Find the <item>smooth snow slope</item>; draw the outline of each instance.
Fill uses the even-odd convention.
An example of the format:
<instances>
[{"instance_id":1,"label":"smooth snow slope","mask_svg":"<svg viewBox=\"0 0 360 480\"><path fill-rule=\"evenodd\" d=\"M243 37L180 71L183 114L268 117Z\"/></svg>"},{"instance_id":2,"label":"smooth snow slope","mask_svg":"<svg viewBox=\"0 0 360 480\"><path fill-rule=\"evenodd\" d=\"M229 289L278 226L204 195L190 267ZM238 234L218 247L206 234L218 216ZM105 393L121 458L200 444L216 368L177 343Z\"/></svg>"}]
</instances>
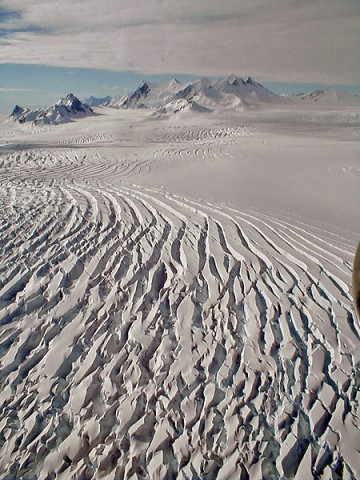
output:
<instances>
[{"instance_id":1,"label":"smooth snow slope","mask_svg":"<svg viewBox=\"0 0 360 480\"><path fill-rule=\"evenodd\" d=\"M68 125L37 127L2 124L0 134L0 224L1 238L0 261L0 474L1 478L112 479L263 479L360 478L359 388L360 330L354 314L351 287L352 262L359 236L359 113L355 111L300 110L212 116L187 112L165 120L152 117L151 112L98 108L98 115Z\"/></svg>"}]
</instances>

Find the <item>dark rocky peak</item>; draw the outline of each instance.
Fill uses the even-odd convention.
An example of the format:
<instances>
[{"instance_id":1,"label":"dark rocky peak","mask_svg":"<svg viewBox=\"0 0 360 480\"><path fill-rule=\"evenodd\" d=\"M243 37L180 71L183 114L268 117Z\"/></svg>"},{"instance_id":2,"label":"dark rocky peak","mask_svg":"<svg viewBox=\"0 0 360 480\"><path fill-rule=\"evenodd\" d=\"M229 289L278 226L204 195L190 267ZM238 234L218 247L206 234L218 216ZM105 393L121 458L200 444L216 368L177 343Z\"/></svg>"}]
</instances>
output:
<instances>
[{"instance_id":1,"label":"dark rocky peak","mask_svg":"<svg viewBox=\"0 0 360 480\"><path fill-rule=\"evenodd\" d=\"M65 107L66 110L70 113L91 113L93 112L91 108L86 104L82 103L74 94L70 93L64 98L57 102L54 106L55 107L50 107L50 109L60 109Z\"/></svg>"},{"instance_id":2,"label":"dark rocky peak","mask_svg":"<svg viewBox=\"0 0 360 480\"><path fill-rule=\"evenodd\" d=\"M231 86L239 86L239 79L233 74L231 75L227 78L227 83Z\"/></svg>"},{"instance_id":3,"label":"dark rocky peak","mask_svg":"<svg viewBox=\"0 0 360 480\"><path fill-rule=\"evenodd\" d=\"M13 110L11 114L11 116L17 116L21 114L26 110L18 105L16 105Z\"/></svg>"},{"instance_id":4,"label":"dark rocky peak","mask_svg":"<svg viewBox=\"0 0 360 480\"><path fill-rule=\"evenodd\" d=\"M129 100L135 100L135 101L141 98L141 97L145 97L146 98L150 91L150 88L148 84L144 81L134 93L130 96Z\"/></svg>"},{"instance_id":5,"label":"dark rocky peak","mask_svg":"<svg viewBox=\"0 0 360 480\"><path fill-rule=\"evenodd\" d=\"M72 111L75 112L85 112L85 107L83 103L73 94L71 93L66 96L65 100L60 102L63 106L64 105Z\"/></svg>"},{"instance_id":6,"label":"dark rocky peak","mask_svg":"<svg viewBox=\"0 0 360 480\"><path fill-rule=\"evenodd\" d=\"M184 89L179 91L175 96L175 99L186 99L190 100L195 94L197 92L194 92L194 86L192 83L185 88Z\"/></svg>"},{"instance_id":7,"label":"dark rocky peak","mask_svg":"<svg viewBox=\"0 0 360 480\"><path fill-rule=\"evenodd\" d=\"M257 82L250 77L248 77L245 83L247 85L251 85L255 87L261 87L266 88L264 87L263 86L263 85Z\"/></svg>"}]
</instances>

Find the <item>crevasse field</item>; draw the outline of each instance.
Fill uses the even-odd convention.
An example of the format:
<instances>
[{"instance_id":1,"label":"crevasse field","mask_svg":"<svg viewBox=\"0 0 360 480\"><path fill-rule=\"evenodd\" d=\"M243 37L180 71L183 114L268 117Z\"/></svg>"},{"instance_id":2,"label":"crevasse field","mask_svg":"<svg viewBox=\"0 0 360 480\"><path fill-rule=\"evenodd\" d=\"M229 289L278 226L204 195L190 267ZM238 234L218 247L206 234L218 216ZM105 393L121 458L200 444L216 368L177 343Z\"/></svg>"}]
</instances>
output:
<instances>
[{"instance_id":1,"label":"crevasse field","mask_svg":"<svg viewBox=\"0 0 360 480\"><path fill-rule=\"evenodd\" d=\"M243 112L212 113L189 111L159 118L150 111L96 108L97 115L56 126L0 124L0 474L2 479L183 479L220 480L259 479L360 479L360 418L359 401L360 329L354 313L351 284L352 261L359 238L360 176L360 109L337 109L305 104Z\"/></svg>"}]
</instances>

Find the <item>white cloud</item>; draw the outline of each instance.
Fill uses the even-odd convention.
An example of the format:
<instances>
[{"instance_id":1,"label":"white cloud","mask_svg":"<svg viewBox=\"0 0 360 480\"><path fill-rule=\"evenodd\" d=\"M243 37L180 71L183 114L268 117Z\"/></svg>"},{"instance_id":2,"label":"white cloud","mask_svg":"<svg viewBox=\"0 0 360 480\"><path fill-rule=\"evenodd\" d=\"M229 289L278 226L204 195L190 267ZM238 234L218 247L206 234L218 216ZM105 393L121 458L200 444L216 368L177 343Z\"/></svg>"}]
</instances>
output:
<instances>
[{"instance_id":1,"label":"white cloud","mask_svg":"<svg viewBox=\"0 0 360 480\"><path fill-rule=\"evenodd\" d=\"M4 87L0 87L0 92L5 93L11 93L28 92L33 92L38 90L29 89L25 88L20 88Z\"/></svg>"},{"instance_id":2,"label":"white cloud","mask_svg":"<svg viewBox=\"0 0 360 480\"><path fill-rule=\"evenodd\" d=\"M360 58L358 54L360 15L360 4L358 0L227 0L220 2L216 0L83 0L34 0L27 2L20 0L2 0L2 7L19 13L19 17L10 17L0 28L10 28L12 32L0 39L0 63L32 63L58 66L98 68L117 71L128 70L145 73L187 73L197 75L225 75L233 72L242 75L250 74L263 81L284 81L341 84L360 84Z\"/></svg>"}]
</instances>

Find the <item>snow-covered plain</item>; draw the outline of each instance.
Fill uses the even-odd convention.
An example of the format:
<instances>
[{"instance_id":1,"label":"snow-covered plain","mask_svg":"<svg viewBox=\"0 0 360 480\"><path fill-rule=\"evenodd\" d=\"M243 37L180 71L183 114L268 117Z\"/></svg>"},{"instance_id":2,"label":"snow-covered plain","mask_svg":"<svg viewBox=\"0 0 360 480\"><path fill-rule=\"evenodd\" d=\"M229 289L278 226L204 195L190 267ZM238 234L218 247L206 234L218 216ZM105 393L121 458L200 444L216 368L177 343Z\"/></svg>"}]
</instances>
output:
<instances>
[{"instance_id":1,"label":"snow-covered plain","mask_svg":"<svg viewBox=\"0 0 360 480\"><path fill-rule=\"evenodd\" d=\"M0 272L0 380L0 474L3 479L245 479L360 479L360 418L359 401L360 330L353 309L351 282L352 262L359 238L360 110L295 102L251 111L206 113L190 110L163 117L153 116L151 111L95 108L96 115L59 126L38 126L3 123L0 128Z\"/></svg>"}]
</instances>

